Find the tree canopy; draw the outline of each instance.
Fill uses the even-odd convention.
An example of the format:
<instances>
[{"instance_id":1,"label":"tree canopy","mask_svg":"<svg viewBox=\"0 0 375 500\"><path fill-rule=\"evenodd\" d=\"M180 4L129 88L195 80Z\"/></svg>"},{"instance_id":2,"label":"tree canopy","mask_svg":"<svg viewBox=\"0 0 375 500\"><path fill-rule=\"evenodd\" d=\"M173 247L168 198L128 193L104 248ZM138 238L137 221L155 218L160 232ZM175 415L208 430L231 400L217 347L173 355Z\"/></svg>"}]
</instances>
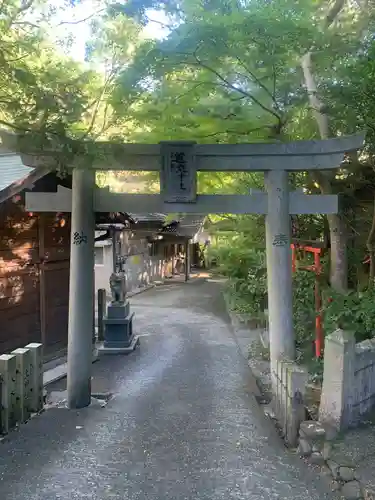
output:
<instances>
[{"instance_id":1,"label":"tree canopy","mask_svg":"<svg viewBox=\"0 0 375 500\"><path fill-rule=\"evenodd\" d=\"M366 150L358 157L349 156L336 173L318 173L313 177L301 173L291 176L292 185L310 192L339 193L343 198L344 211L337 216L309 218L300 218L301 237L322 237L329 233L331 248L331 282L336 289L344 290L356 280L351 274L353 258L348 263L348 248L358 252L358 269L366 251L375 263L375 228L372 211L374 193L375 99L373 84L375 67L374 4L372 0L281 0L277 2L262 0L184 0L169 2L150 0L117 1L97 0L94 10L84 19L70 22L89 26L91 34L86 41L86 60L78 62L72 58L70 33L60 46L51 35L57 13L74 7L84 0L61 0L52 6L45 0L8 0L0 5L0 78L2 91L0 97L0 124L23 135L37 145L51 140L73 156L71 139L79 139L84 145L85 139L149 142L172 139L191 139L201 143L273 142L343 135L366 129ZM212 173L199 176L200 192L246 192L251 188L262 188L262 175ZM251 217L228 217L224 219L248 238L260 239ZM146 37L144 29L157 12L163 12L163 21L152 20L163 25L165 36L161 38ZM367 213L360 228L358 213ZM375 269L369 272L373 280Z\"/></svg>"}]
</instances>

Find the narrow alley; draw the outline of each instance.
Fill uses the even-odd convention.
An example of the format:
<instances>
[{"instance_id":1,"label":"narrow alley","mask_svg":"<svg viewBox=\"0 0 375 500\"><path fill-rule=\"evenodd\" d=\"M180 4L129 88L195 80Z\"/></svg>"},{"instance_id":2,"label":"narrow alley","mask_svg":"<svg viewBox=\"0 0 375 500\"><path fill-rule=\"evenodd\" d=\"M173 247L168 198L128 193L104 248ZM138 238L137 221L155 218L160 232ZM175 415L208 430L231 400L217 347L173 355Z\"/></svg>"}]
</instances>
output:
<instances>
[{"instance_id":1,"label":"narrow alley","mask_svg":"<svg viewBox=\"0 0 375 500\"><path fill-rule=\"evenodd\" d=\"M106 357L93 365L93 392L111 392L114 396L105 407L95 406L78 411L70 411L62 407L52 407L10 435L0 446L0 497L5 500L79 500L83 499L102 500L112 499L121 500L217 500L318 499L331 498L328 486L300 460L285 450L272 425L264 416L251 393L252 380L250 371L231 333L221 296L220 283L202 281L188 284L171 284L155 288L131 299L132 309L135 313L135 330L141 337L141 348L129 356ZM65 381L56 384L55 391L64 391Z\"/></svg>"}]
</instances>

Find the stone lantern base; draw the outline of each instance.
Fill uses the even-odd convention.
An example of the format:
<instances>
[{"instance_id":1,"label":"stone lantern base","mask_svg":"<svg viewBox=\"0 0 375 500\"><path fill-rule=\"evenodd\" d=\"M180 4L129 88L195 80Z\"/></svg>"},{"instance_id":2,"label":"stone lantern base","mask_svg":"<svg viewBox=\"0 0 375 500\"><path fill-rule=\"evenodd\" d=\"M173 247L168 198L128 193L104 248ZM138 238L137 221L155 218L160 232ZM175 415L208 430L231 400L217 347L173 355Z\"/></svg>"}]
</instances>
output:
<instances>
[{"instance_id":1,"label":"stone lantern base","mask_svg":"<svg viewBox=\"0 0 375 500\"><path fill-rule=\"evenodd\" d=\"M139 344L139 337L133 334L133 321L134 313L130 313L130 305L128 300L124 302L112 302L108 307L106 316L103 321L104 325L104 342L99 346L98 351L99 353L114 354L126 354L132 352Z\"/></svg>"}]
</instances>

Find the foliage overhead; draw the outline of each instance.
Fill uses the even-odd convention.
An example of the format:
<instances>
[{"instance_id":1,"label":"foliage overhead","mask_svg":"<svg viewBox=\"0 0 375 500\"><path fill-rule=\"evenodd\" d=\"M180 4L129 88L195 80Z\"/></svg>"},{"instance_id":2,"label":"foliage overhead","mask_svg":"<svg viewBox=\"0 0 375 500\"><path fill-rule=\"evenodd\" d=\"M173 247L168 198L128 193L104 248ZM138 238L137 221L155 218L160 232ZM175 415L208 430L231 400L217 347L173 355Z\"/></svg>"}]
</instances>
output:
<instances>
[{"instance_id":1,"label":"foliage overhead","mask_svg":"<svg viewBox=\"0 0 375 500\"><path fill-rule=\"evenodd\" d=\"M374 0L282 0L275 2L264 0L241 1L237 0L132 0L128 2L98 0L98 10L89 20L92 37L87 41L86 62L76 62L51 41L51 20L56 13L46 0L6 0L0 5L0 125L23 135L28 143L42 147L51 142L64 152L66 164L82 151L90 154L82 145L88 144L87 139L104 139L118 142L131 141L152 143L170 139L190 139L202 143L269 142L317 138L321 133L317 116L326 117L332 135L350 134L360 129L368 130L365 154L347 162L329 178L329 190L345 195L345 221L351 233L356 235L353 248L358 254L353 276L360 270L365 251L375 254L373 240L375 229L368 203L374 196L375 181L373 156L375 151L375 53ZM221 238L223 245L220 250L232 279L232 292L242 305L253 303L259 308L265 282L259 255L248 248L264 246L263 220L254 216L227 216L210 218L210 230ZM207 193L245 193L263 187L262 174L224 173L203 173L198 178L199 191ZM164 12L169 33L165 38L155 40L143 36L143 29L150 16L150 9ZM300 237L322 238L328 233L325 219L316 216L298 218ZM320 180L301 173L290 175L292 186L313 194L323 188ZM316 90L308 87L301 62L307 55ZM79 4L81 0L61 0L59 10ZM366 213L364 227L358 225L361 213ZM306 298L297 294L294 299L301 304ZM68 36L64 43L68 47L71 42ZM351 282L356 286L357 275Z\"/></svg>"}]
</instances>

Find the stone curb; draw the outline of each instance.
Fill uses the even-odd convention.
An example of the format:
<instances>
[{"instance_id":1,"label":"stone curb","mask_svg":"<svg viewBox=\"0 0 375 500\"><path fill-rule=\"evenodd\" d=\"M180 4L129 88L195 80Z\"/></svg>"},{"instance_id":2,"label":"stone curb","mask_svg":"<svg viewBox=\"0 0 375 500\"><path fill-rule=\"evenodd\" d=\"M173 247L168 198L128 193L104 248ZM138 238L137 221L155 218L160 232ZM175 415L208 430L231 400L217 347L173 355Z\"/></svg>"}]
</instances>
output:
<instances>
[{"instance_id":1,"label":"stone curb","mask_svg":"<svg viewBox=\"0 0 375 500\"><path fill-rule=\"evenodd\" d=\"M296 452L303 458L313 465L321 466L320 475L330 478L332 491L335 491L347 500L371 500L375 499L375 491L362 482L355 468L342 464L330 459L334 440L337 434L336 429L328 425L315 421L305 421L301 423L299 433L299 444Z\"/></svg>"},{"instance_id":2,"label":"stone curb","mask_svg":"<svg viewBox=\"0 0 375 500\"><path fill-rule=\"evenodd\" d=\"M45 370L43 374L43 386L46 387L53 383L63 379L67 376L67 361L63 361L53 368L48 370ZM99 360L98 356L97 349L95 348L93 353L93 357L92 362L94 363Z\"/></svg>"},{"instance_id":3,"label":"stone curb","mask_svg":"<svg viewBox=\"0 0 375 500\"><path fill-rule=\"evenodd\" d=\"M334 439L336 438L337 432L333 427L321 424L320 422L309 420L301 423L299 433L299 443L296 452L300 457L312 465L320 468L320 475L330 480L332 491L347 500L375 500L375 492L373 488L363 483L355 468L353 467L348 467L346 463L340 464L330 459ZM237 345L239 345L236 334L241 328L245 329L237 315L230 311L226 297L224 296L225 303L228 315L230 319L232 329ZM262 387L261 377L257 376L251 366L249 366L260 392ZM274 418L272 411L267 405L260 404L264 411L270 418ZM246 363L250 364L248 358Z\"/></svg>"}]
</instances>

